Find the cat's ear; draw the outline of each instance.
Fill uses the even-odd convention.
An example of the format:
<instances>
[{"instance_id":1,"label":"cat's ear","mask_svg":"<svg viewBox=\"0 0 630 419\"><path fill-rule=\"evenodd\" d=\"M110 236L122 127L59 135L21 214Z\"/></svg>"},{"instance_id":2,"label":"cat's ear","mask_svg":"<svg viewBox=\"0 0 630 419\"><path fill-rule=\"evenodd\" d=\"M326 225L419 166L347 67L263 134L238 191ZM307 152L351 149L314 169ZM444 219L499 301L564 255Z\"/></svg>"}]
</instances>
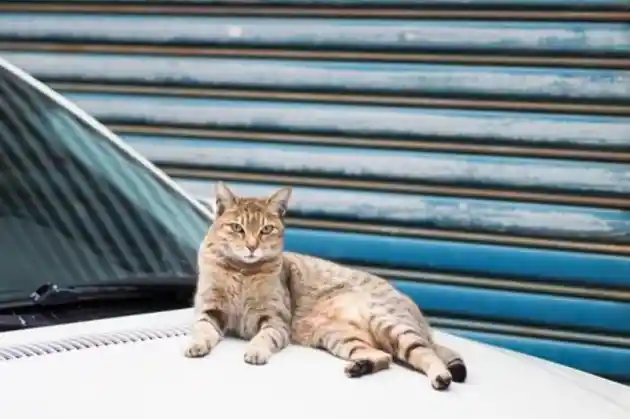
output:
<instances>
[{"instance_id":1,"label":"cat's ear","mask_svg":"<svg viewBox=\"0 0 630 419\"><path fill-rule=\"evenodd\" d=\"M236 196L227 186L224 182L218 181L215 187L216 206L215 211L216 217L220 216L224 213L226 209L230 208L236 201Z\"/></svg>"},{"instance_id":2,"label":"cat's ear","mask_svg":"<svg viewBox=\"0 0 630 419\"><path fill-rule=\"evenodd\" d=\"M292 187L285 187L278 190L271 195L267 200L267 204L269 209L274 212L278 213L279 216L284 216L288 208L288 205L292 190Z\"/></svg>"}]
</instances>

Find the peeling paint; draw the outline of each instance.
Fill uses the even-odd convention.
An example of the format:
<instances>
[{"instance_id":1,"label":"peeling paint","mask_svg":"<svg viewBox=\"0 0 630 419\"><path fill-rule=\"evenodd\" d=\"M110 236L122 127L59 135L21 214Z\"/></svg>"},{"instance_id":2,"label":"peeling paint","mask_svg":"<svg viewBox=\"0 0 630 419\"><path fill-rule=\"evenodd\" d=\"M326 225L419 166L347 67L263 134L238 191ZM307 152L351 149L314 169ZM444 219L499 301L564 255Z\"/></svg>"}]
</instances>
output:
<instances>
[{"instance_id":1,"label":"peeling paint","mask_svg":"<svg viewBox=\"0 0 630 419\"><path fill-rule=\"evenodd\" d=\"M402 223L414 226L469 230L488 233L521 234L554 238L566 238L605 239L612 242L630 242L630 218L627 212L616 210L582 209L567 206L517 203L506 203L484 200L413 196L401 194L336 190L323 188L295 187L291 198L290 213L304 217L322 219L332 218L350 221L369 221L381 224ZM212 200L213 188L211 182L177 179L178 183L187 191L198 198ZM238 183L230 183L237 193L250 196L267 196L278 186Z\"/></svg>"},{"instance_id":2,"label":"peeling paint","mask_svg":"<svg viewBox=\"0 0 630 419\"><path fill-rule=\"evenodd\" d=\"M237 38L242 36L243 34L243 29L237 26L232 26L228 28L228 36L232 38Z\"/></svg>"},{"instance_id":3,"label":"peeling paint","mask_svg":"<svg viewBox=\"0 0 630 419\"><path fill-rule=\"evenodd\" d=\"M497 67L475 67L450 65L370 63L319 62L282 60L222 59L187 57L133 56L118 55L15 52L3 52L1 56L40 78L51 78L57 80L130 83L177 84L185 83L193 87L213 86L311 89L370 92L374 91L432 93L491 95L516 95L526 97L613 99L630 99L630 71L599 69L560 69ZM240 28L232 27L233 36L241 36Z\"/></svg>"},{"instance_id":4,"label":"peeling paint","mask_svg":"<svg viewBox=\"0 0 630 419\"><path fill-rule=\"evenodd\" d=\"M64 95L103 122L114 120L122 122L174 125L193 125L205 127L246 128L302 133L320 133L354 135L379 135L404 138L416 137L455 138L464 141L479 139L528 144L550 144L594 145L602 148L630 146L630 117L559 115L530 113L500 112L441 109L346 105L267 102L239 100L224 100L177 98L141 95L71 93Z\"/></svg>"},{"instance_id":5,"label":"peeling paint","mask_svg":"<svg viewBox=\"0 0 630 419\"><path fill-rule=\"evenodd\" d=\"M282 145L231 141L189 140L181 138L159 138L129 135L124 137L126 141L151 160L160 163L170 163L237 170L252 170L267 172L321 176L332 176L348 179L376 179L390 181L395 180L427 182L463 186L469 185L487 187L532 188L573 192L602 192L622 194L630 194L630 171L626 164L588 163L543 159L508 158L484 156L470 156L386 150L361 150L337 147Z\"/></svg>"},{"instance_id":6,"label":"peeling paint","mask_svg":"<svg viewBox=\"0 0 630 419\"><path fill-rule=\"evenodd\" d=\"M0 17L0 37L15 39L40 39L90 40L102 42L181 43L244 43L262 46L326 47L359 46L363 48L428 49L520 50L525 51L534 49L547 51L615 53L630 51L630 36L626 25L619 23L511 22L438 21L420 20L411 23L384 19L338 19L333 26L325 19L294 18L279 24L275 18L230 18L194 16L162 16L158 15L132 16L100 14L96 16L88 15L28 13L2 13ZM232 37L225 28L237 26L243 30L243 36Z\"/></svg>"}]
</instances>

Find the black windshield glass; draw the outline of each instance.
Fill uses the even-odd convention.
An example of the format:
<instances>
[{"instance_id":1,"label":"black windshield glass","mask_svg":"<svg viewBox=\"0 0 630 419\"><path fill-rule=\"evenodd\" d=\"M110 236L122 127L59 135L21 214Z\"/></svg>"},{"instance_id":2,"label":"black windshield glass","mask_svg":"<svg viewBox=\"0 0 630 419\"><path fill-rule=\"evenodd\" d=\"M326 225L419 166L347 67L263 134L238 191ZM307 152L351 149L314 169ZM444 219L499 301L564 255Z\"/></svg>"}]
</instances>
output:
<instances>
[{"instance_id":1,"label":"black windshield glass","mask_svg":"<svg viewBox=\"0 0 630 419\"><path fill-rule=\"evenodd\" d=\"M188 276L196 272L196 253L209 222L205 215L156 177L145 167L130 157L92 127L43 93L0 65L0 299L9 292L31 291L48 281L65 286L92 284L104 281L139 278L150 281L163 277Z\"/></svg>"}]
</instances>

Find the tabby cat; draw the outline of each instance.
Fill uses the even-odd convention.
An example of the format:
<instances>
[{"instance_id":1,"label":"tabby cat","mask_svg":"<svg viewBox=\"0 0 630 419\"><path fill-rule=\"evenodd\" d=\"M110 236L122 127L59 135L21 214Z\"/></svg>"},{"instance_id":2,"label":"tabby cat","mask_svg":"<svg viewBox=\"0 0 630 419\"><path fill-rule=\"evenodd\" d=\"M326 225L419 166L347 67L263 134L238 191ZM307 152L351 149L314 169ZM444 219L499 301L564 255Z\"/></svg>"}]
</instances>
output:
<instances>
[{"instance_id":1,"label":"tabby cat","mask_svg":"<svg viewBox=\"0 0 630 419\"><path fill-rule=\"evenodd\" d=\"M283 218L291 192L289 188L281 189L267 199L237 198L224 183L218 182L216 190L215 218L199 249L198 260L199 275L194 300L194 312L195 318L192 330L192 341L184 352L187 357L203 357L217 345L226 333L250 340L244 358L246 362L254 364L265 364L273 354L290 343L291 305L289 291L286 285L286 272L283 259Z\"/></svg>"},{"instance_id":2,"label":"tabby cat","mask_svg":"<svg viewBox=\"0 0 630 419\"><path fill-rule=\"evenodd\" d=\"M185 352L190 358L207 355L227 332L251 340L245 355L245 362L262 364L291 342L301 345L324 349L338 357L350 361L344 370L348 377L358 377L388 368L394 359L427 375L433 388L444 391L453 381L462 382L466 379L467 369L462 357L454 351L433 341L429 324L415 303L392 286L387 280L363 271L346 267L323 259L284 251L284 218L291 192L291 188L282 188L267 198L237 197L224 183L218 182L216 193L215 220L203 242L199 254L199 280L195 297L195 320L191 341Z\"/></svg>"}]
</instances>

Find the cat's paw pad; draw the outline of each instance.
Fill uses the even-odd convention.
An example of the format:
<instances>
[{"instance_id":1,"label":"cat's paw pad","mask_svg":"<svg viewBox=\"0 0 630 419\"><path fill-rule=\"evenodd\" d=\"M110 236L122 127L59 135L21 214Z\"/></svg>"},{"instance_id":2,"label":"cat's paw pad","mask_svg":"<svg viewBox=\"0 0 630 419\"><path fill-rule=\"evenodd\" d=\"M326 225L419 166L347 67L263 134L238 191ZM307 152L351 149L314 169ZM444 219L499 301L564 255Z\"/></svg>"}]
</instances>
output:
<instances>
[{"instance_id":1,"label":"cat's paw pad","mask_svg":"<svg viewBox=\"0 0 630 419\"><path fill-rule=\"evenodd\" d=\"M452 381L451 373L447 370L442 368L433 368L428 371L427 375L430 380L432 387L436 390L440 391L448 389Z\"/></svg>"},{"instance_id":2,"label":"cat's paw pad","mask_svg":"<svg viewBox=\"0 0 630 419\"><path fill-rule=\"evenodd\" d=\"M184 349L184 355L189 358L196 358L203 357L210 353L211 349L211 346L209 342L204 340L197 340L190 342L188 346Z\"/></svg>"},{"instance_id":3,"label":"cat's paw pad","mask_svg":"<svg viewBox=\"0 0 630 419\"><path fill-rule=\"evenodd\" d=\"M345 373L348 377L353 378L361 377L362 376L373 373L375 369L375 365L373 361L368 359L363 359L359 360L353 361L347 365L345 369Z\"/></svg>"},{"instance_id":4,"label":"cat's paw pad","mask_svg":"<svg viewBox=\"0 0 630 419\"><path fill-rule=\"evenodd\" d=\"M267 363L272 354L270 350L267 348L256 346L250 346L247 350L244 355L244 361L249 364L256 365L262 365Z\"/></svg>"}]
</instances>

